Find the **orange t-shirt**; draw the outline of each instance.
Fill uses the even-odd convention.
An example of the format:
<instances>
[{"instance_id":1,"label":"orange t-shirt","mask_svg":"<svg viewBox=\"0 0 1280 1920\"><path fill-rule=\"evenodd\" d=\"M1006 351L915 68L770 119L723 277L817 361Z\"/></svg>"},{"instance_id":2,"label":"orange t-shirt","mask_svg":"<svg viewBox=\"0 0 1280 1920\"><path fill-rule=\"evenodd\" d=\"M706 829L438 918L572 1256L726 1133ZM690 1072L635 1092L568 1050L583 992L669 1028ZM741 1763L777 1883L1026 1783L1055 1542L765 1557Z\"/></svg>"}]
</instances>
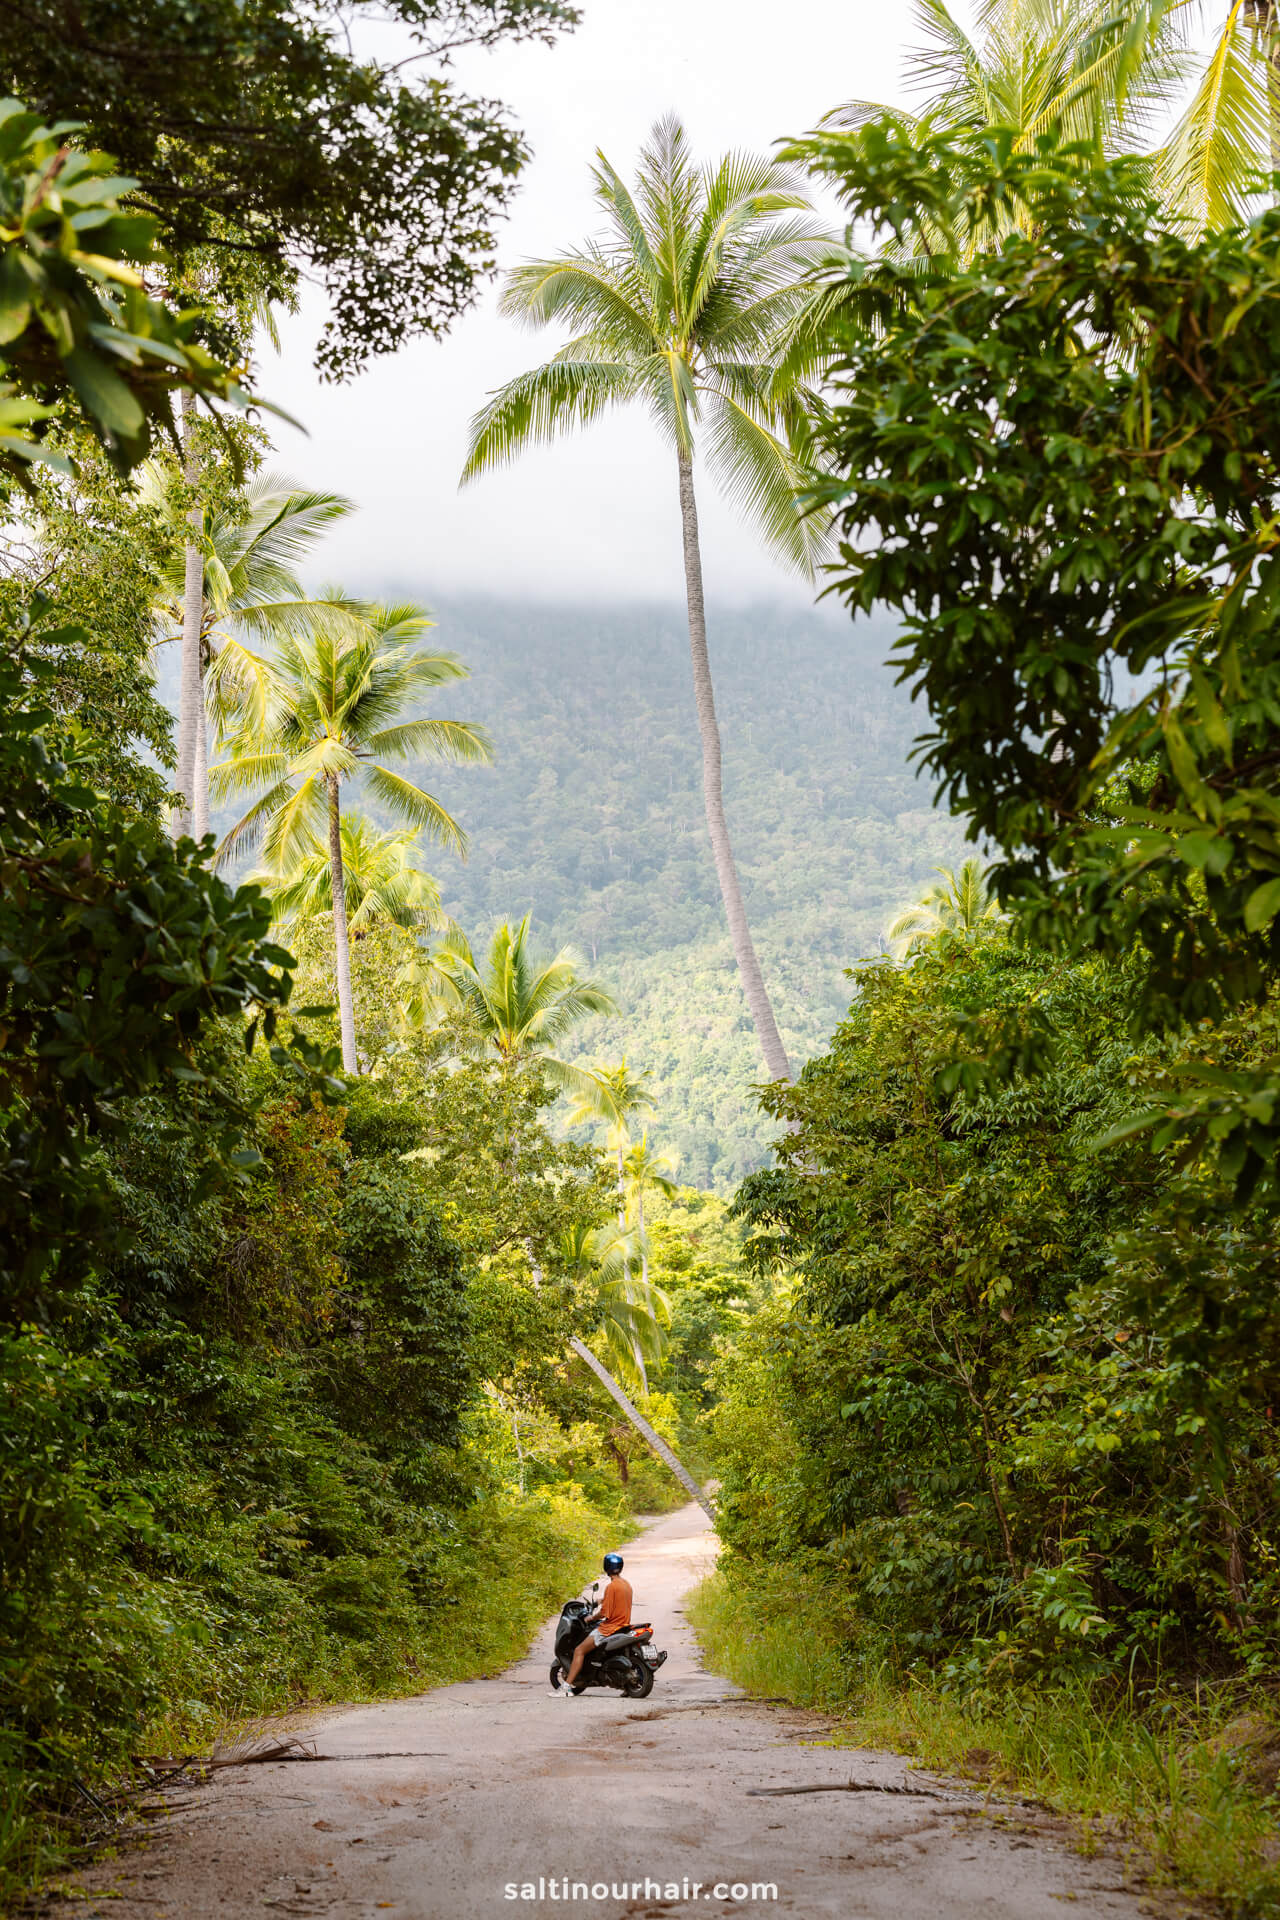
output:
<instances>
[{"instance_id":1,"label":"orange t-shirt","mask_svg":"<svg viewBox=\"0 0 1280 1920\"><path fill-rule=\"evenodd\" d=\"M632 1591L630 1583L620 1576L612 1576L605 1588L601 1604L601 1616L596 1625L603 1635L607 1635L619 1632L628 1627L631 1621Z\"/></svg>"}]
</instances>

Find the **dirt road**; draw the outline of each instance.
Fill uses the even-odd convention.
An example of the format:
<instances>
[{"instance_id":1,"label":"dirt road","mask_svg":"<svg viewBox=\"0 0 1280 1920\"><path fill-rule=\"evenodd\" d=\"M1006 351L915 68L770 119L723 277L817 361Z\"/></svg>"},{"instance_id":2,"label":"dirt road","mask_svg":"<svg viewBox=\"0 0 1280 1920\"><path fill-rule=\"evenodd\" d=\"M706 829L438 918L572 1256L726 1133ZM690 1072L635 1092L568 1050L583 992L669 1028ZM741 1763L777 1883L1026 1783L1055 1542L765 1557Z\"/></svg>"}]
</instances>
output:
<instances>
[{"instance_id":1,"label":"dirt road","mask_svg":"<svg viewBox=\"0 0 1280 1920\"><path fill-rule=\"evenodd\" d=\"M1062 1920L1065 1901L1077 1916L1137 1916L1145 1911L1114 1860L1079 1858L1017 1810L984 1808L981 1796L913 1772L894 1755L813 1746L827 1730L814 1715L747 1701L703 1668L680 1609L710 1560L714 1539L693 1505L657 1523L625 1551L640 1618L653 1618L670 1656L646 1702L594 1691L569 1702L549 1694L550 1627L529 1658L500 1676L397 1701L317 1715L301 1728L324 1760L229 1769L192 1793L145 1847L83 1875L78 1920L226 1920L240 1915L327 1915L333 1920L492 1920L517 1914L604 1920L781 1913L812 1920ZM880 1791L769 1792L782 1787L846 1787L852 1780Z\"/></svg>"}]
</instances>

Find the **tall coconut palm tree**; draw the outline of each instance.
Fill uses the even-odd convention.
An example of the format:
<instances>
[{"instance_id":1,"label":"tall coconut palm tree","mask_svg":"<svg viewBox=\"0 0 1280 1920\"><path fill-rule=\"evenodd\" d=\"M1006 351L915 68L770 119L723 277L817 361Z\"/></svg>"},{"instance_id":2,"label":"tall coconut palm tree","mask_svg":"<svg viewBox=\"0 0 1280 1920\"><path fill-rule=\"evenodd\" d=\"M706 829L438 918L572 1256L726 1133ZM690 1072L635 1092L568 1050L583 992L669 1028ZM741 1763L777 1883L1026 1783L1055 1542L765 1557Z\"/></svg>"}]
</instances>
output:
<instances>
[{"instance_id":1,"label":"tall coconut palm tree","mask_svg":"<svg viewBox=\"0 0 1280 1920\"><path fill-rule=\"evenodd\" d=\"M808 475L796 449L804 444L806 393L778 375L774 344L809 296L809 277L827 248L801 177L767 158L731 153L712 168L696 167L678 119L659 120L644 147L634 191L598 152L594 194L608 225L605 235L565 254L516 267L504 282L499 310L534 328L562 322L573 334L551 360L506 384L474 418L464 483L529 447L591 423L613 406L641 403L676 456L690 641L708 830L735 956L769 1075L787 1080L789 1067L750 932L723 805L721 744L708 651L694 472L695 453L701 453L722 490L746 512L783 559L810 574L823 548L825 526L797 509L796 494Z\"/></svg>"},{"instance_id":2,"label":"tall coconut palm tree","mask_svg":"<svg viewBox=\"0 0 1280 1920\"><path fill-rule=\"evenodd\" d=\"M178 639L183 643L183 673L190 671L188 573L194 552L200 564L195 650L197 691L194 695L184 679L180 709L177 786L185 801L184 827L198 840L208 828L207 708L213 661L222 648L242 634L263 644L292 629L322 603L307 595L295 570L326 531L356 508L344 495L302 488L287 476L271 473L254 476L241 500L192 509L197 540L190 539L187 518L176 505L162 469L154 465L143 474L141 493L175 535L160 570L155 611L159 644Z\"/></svg>"},{"instance_id":3,"label":"tall coconut palm tree","mask_svg":"<svg viewBox=\"0 0 1280 1920\"><path fill-rule=\"evenodd\" d=\"M674 1177L677 1161L669 1150L655 1152L649 1148L647 1128L628 1151L624 1163L625 1190L634 1223L641 1258L642 1278L647 1285L649 1246L645 1213L646 1196L650 1191L669 1198L675 1195L677 1188Z\"/></svg>"},{"instance_id":4,"label":"tall coconut palm tree","mask_svg":"<svg viewBox=\"0 0 1280 1920\"><path fill-rule=\"evenodd\" d=\"M219 860L261 843L270 866L283 871L327 829L335 956L344 1070L358 1073L341 834L341 792L344 784L357 779L372 798L401 822L462 854L467 843L458 823L439 801L386 763L413 758L479 762L492 757L484 730L469 723L425 717L414 709L440 685L466 676L466 670L453 656L424 649L421 636L434 624L422 608L409 604L390 606L348 602L335 592L277 641L272 654L257 654L238 642L217 656L223 692L233 684L239 717L223 760L211 770L211 786L218 795L265 789L221 842Z\"/></svg>"},{"instance_id":5,"label":"tall coconut palm tree","mask_svg":"<svg viewBox=\"0 0 1280 1920\"><path fill-rule=\"evenodd\" d=\"M969 940L1002 924L1005 917L987 886L983 866L972 856L964 861L958 875L949 868L934 869L941 876L912 907L899 914L887 929L886 940L899 958L904 958L939 939L945 933Z\"/></svg>"}]
</instances>

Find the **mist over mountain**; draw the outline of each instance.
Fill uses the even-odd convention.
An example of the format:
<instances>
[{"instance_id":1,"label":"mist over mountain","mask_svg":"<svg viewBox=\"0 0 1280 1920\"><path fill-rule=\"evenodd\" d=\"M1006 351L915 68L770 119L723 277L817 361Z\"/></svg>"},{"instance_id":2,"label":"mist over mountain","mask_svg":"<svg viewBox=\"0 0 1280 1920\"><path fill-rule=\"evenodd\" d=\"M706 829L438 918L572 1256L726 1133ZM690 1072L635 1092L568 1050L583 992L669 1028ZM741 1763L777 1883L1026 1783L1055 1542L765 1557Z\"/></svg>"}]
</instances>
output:
<instances>
[{"instance_id":1,"label":"mist over mountain","mask_svg":"<svg viewBox=\"0 0 1280 1920\"><path fill-rule=\"evenodd\" d=\"M660 1092L654 1137L679 1150L681 1178L724 1189L767 1156L770 1128L755 1109L750 1088L763 1072L729 947L703 815L701 769L683 608L658 605L603 609L471 598L435 601L438 643L468 664L472 677L439 702L439 711L487 725L497 754L492 768L421 768L423 782L456 812L471 838L469 861L433 860L448 906L479 946L496 921L529 913L547 946L573 943L617 996L621 1016L585 1029L581 1051L649 1070ZM821 1048L849 1002L845 967L876 950L885 922L962 849L962 825L937 811L907 759L922 717L885 665L893 630L853 624L834 613L759 606L710 614L710 641L723 743L726 805L751 922L784 1040L796 1067Z\"/></svg>"}]
</instances>

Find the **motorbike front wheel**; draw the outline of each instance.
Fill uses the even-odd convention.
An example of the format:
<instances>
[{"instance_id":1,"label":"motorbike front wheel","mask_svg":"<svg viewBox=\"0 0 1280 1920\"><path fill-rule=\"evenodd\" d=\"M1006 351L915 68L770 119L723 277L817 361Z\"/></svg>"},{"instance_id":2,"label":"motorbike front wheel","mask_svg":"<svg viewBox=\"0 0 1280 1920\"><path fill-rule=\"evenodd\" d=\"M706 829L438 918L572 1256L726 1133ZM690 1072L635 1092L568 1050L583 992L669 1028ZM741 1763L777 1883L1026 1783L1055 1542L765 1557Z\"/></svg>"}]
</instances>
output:
<instances>
[{"instance_id":1,"label":"motorbike front wheel","mask_svg":"<svg viewBox=\"0 0 1280 1920\"><path fill-rule=\"evenodd\" d=\"M564 1672L559 1661L555 1661L551 1664L549 1677L552 1689L558 1691L563 1684Z\"/></svg>"},{"instance_id":2,"label":"motorbike front wheel","mask_svg":"<svg viewBox=\"0 0 1280 1920\"><path fill-rule=\"evenodd\" d=\"M652 1690L654 1682L654 1671L645 1660L640 1659L633 1662L623 1689L627 1697L638 1699L646 1698Z\"/></svg>"}]
</instances>

